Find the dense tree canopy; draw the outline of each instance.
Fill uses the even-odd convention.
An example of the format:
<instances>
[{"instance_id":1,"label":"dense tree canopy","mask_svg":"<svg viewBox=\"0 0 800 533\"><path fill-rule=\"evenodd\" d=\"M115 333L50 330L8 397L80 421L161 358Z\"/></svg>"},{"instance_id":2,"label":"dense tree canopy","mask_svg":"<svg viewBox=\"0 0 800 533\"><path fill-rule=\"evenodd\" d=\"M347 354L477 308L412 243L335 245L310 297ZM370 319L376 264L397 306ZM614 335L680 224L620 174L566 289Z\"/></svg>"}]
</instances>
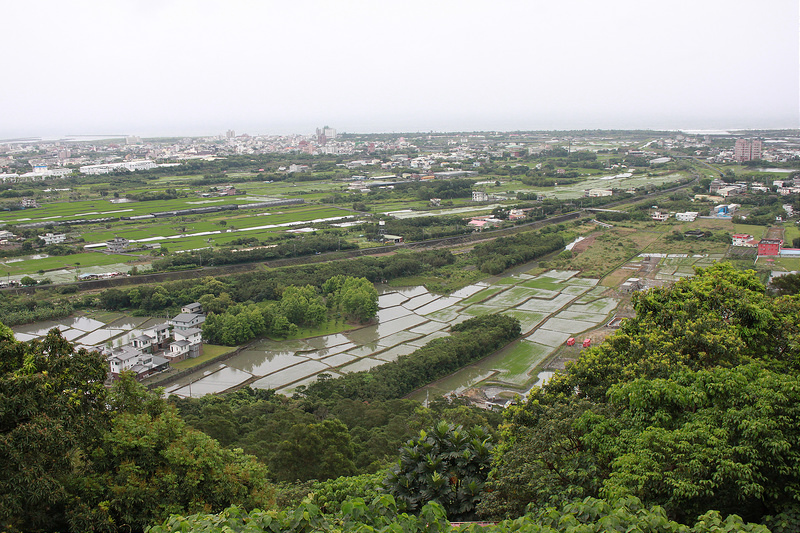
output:
<instances>
[{"instance_id":1,"label":"dense tree canopy","mask_svg":"<svg viewBox=\"0 0 800 533\"><path fill-rule=\"evenodd\" d=\"M444 507L448 517L451 521L474 519L476 506L482 493L491 462L492 437L490 433L480 426L466 429L442 421L408 442L401 448L399 463L389 474L385 482L387 492L395 497L402 511L417 512L425 503L436 502Z\"/></svg>"},{"instance_id":2,"label":"dense tree canopy","mask_svg":"<svg viewBox=\"0 0 800 533\"><path fill-rule=\"evenodd\" d=\"M140 531L153 521L165 519L170 513L218 510L235 503L250 507L270 505L271 495L265 467L240 451L226 450L208 436L188 428L156 394L147 392L127 374L108 392L104 385L107 372L106 362L99 353L77 350L53 329L43 341L16 342L7 326L0 327L0 472L0 524L5 531Z\"/></svg>"},{"instance_id":3,"label":"dense tree canopy","mask_svg":"<svg viewBox=\"0 0 800 533\"><path fill-rule=\"evenodd\" d=\"M645 503L662 505L670 516L687 523L711 509L755 520L795 507L800 499L800 432L798 342L800 298L771 298L752 272L740 272L725 264L698 271L695 277L633 297L637 315L599 346L583 351L578 361L540 390L533 392L525 403L509 410L509 424L497 456L491 493L482 502L482 512L494 516L516 516L525 510L590 496L616 499L634 495Z\"/></svg>"}]
</instances>

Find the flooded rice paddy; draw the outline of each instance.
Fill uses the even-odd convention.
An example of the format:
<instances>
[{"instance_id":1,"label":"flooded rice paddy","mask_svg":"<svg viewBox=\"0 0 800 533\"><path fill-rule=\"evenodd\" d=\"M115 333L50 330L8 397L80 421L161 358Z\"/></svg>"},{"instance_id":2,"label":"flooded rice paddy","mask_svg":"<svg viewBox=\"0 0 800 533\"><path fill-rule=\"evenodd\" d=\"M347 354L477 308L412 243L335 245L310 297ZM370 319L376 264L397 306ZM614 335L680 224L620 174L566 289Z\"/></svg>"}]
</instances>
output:
<instances>
[{"instance_id":1,"label":"flooded rice paddy","mask_svg":"<svg viewBox=\"0 0 800 533\"><path fill-rule=\"evenodd\" d=\"M333 376L372 368L411 353L432 340L449 335L449 326L472 317L488 313L503 312L518 318L522 327L523 338L499 352L428 387L430 393L445 394L477 386L524 392L546 377L537 366L569 338L606 322L618 303L616 299L602 296L603 290L594 279L578 278L576 271L550 271L537 276L521 273L467 286L449 295L433 294L423 287L394 288L379 285L379 309L377 323L351 331L301 340L277 341L263 338L232 357L176 381L166 388L166 394L187 397L221 392L246 385L256 388L273 389L289 394L299 386L308 384L323 372ZM127 342L148 327L165 320L126 317L110 313L103 319L77 318L14 328L17 339L24 340L40 337L55 326L75 345L103 344L116 346ZM428 391L422 390L414 395L424 398Z\"/></svg>"}]
</instances>

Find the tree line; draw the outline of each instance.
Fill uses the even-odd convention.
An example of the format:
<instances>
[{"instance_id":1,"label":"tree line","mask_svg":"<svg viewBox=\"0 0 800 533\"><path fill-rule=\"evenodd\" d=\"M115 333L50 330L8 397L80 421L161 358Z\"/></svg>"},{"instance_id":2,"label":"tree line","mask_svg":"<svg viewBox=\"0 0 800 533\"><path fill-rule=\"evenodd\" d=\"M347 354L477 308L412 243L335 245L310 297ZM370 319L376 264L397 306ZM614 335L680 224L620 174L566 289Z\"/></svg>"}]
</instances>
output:
<instances>
[{"instance_id":1,"label":"tree line","mask_svg":"<svg viewBox=\"0 0 800 533\"><path fill-rule=\"evenodd\" d=\"M300 326L319 327L332 316L363 323L375 317L378 310L378 295L374 285L365 278L356 278L340 275L328 279L320 289L311 285L300 286L290 285L282 289L279 300L247 304L234 304L226 292L217 297L202 296L199 302L207 305L208 316L202 326L203 338L210 343L231 346L241 345L255 338L266 335L284 337L296 334Z\"/></svg>"},{"instance_id":2,"label":"tree line","mask_svg":"<svg viewBox=\"0 0 800 533\"><path fill-rule=\"evenodd\" d=\"M395 361L383 364L369 371L355 372L334 378L326 374L320 375L317 381L307 386L298 387L297 394L313 399L330 398L346 398L363 401L384 400L401 397L424 385L449 374L492 353L520 336L520 323L516 318L500 314L492 314L469 319L451 327L452 336L435 339L408 355L401 356Z\"/></svg>"}]
</instances>

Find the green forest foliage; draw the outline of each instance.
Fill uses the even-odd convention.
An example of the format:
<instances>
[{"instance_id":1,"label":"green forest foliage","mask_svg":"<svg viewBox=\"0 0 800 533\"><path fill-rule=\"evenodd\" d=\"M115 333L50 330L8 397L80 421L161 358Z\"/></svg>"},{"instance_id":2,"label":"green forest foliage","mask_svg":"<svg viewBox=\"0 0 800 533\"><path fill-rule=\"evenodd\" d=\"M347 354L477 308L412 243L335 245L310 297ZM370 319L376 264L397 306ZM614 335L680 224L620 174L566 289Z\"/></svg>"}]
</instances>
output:
<instances>
[{"instance_id":1,"label":"green forest foliage","mask_svg":"<svg viewBox=\"0 0 800 533\"><path fill-rule=\"evenodd\" d=\"M593 497L618 498L634 496L647 505L661 505L671 518L687 523L713 508L725 515L736 513L753 522L792 509L800 499L800 381L798 374L800 298L794 297L770 298L752 271L740 272L725 263L698 271L696 276L667 288L650 290L633 298L637 318L628 319L618 331L599 346L584 351L578 361L508 413L508 425L496 458L494 475L489 484L493 491L482 500L481 511L488 516L518 516L527 509L537 509L578 498Z\"/></svg>"},{"instance_id":2,"label":"green forest foliage","mask_svg":"<svg viewBox=\"0 0 800 533\"><path fill-rule=\"evenodd\" d=\"M513 266L534 260L548 254L564 248L566 243L563 235L559 232L564 230L564 226L560 225L556 227L549 227L537 232L526 232L507 237L503 237L484 243L476 245L471 253L474 258L479 269L486 273L496 275Z\"/></svg>"},{"instance_id":3,"label":"green forest foliage","mask_svg":"<svg viewBox=\"0 0 800 533\"><path fill-rule=\"evenodd\" d=\"M486 429L478 426L468 429L441 421L427 431L423 430L416 439L409 440L400 450L400 458L396 467L391 470L385 481L386 491L396 498L400 511L417 512L425 503L434 502L443 506L450 521L474 520L476 516L476 506L480 499L491 464L492 436Z\"/></svg>"},{"instance_id":4,"label":"green forest foliage","mask_svg":"<svg viewBox=\"0 0 800 533\"><path fill-rule=\"evenodd\" d=\"M322 480L379 471L386 468L396 459L399 448L423 428L432 426L437 419L468 427L481 426L496 428L501 418L499 414L467 406L459 401L441 400L431 402L428 408L422 408L418 402L396 398L387 400L366 402L347 398L290 399L270 391L246 388L232 393L184 399L172 397L171 401L187 424L211 436L228 448L239 448L257 457L268 466L270 479L277 481L295 481Z\"/></svg>"},{"instance_id":5,"label":"green forest foliage","mask_svg":"<svg viewBox=\"0 0 800 533\"><path fill-rule=\"evenodd\" d=\"M237 507L230 508L219 514L200 514L189 516L173 516L162 524L148 529L149 533L181 533L188 531L199 533L333 532L342 533L442 533L459 532L468 533L600 533L637 532L660 533L771 533L764 525L746 523L736 516L722 517L715 511L708 512L688 526L670 520L662 508L655 506L647 506L634 497L609 502L593 498L545 508L517 519L486 525L468 523L455 528L447 519L444 507L434 502L426 504L417 516L402 513L391 495L382 495L367 503L361 498L355 498L342 504L340 512L324 513L315 504L307 503L294 509L276 512L254 511L248 513Z\"/></svg>"},{"instance_id":6,"label":"green forest foliage","mask_svg":"<svg viewBox=\"0 0 800 533\"><path fill-rule=\"evenodd\" d=\"M199 300L209 312L206 321L202 324L203 337L208 343L232 346L243 344L255 338L266 335L284 337L295 334L300 326L318 327L328 319L329 314L364 323L375 317L378 311L378 294L373 284L364 278L355 278L339 275L327 280L321 289L325 297L313 285L297 286L291 285L282 289L280 301L269 301L252 304L229 305L233 300L224 292L218 297L203 296Z\"/></svg>"},{"instance_id":7,"label":"green forest foliage","mask_svg":"<svg viewBox=\"0 0 800 533\"><path fill-rule=\"evenodd\" d=\"M163 283L155 285L142 285L128 289L106 289L92 302L110 310L128 309L147 314L162 311L175 312L183 305L197 301L203 303L205 309L215 312L223 312L226 307L235 303L253 303L280 299L284 287L312 285L321 289L325 282L337 276L364 278L373 283L429 272L434 269L454 263L455 257L447 250L433 250L424 252L402 253L379 257L362 257L348 260L257 271L221 277L206 277ZM22 304L0 294L0 312L7 306L18 309Z\"/></svg>"},{"instance_id":8,"label":"green forest foliage","mask_svg":"<svg viewBox=\"0 0 800 533\"><path fill-rule=\"evenodd\" d=\"M270 507L273 497L264 466L240 450L226 450L207 435L188 428L156 394L148 393L128 375L109 391L103 386L107 370L105 359L97 352L77 351L53 329L42 342L15 342L9 328L0 325L0 528L5 531L139 531L155 521L161 521L172 513L217 512L232 504Z\"/></svg>"}]
</instances>

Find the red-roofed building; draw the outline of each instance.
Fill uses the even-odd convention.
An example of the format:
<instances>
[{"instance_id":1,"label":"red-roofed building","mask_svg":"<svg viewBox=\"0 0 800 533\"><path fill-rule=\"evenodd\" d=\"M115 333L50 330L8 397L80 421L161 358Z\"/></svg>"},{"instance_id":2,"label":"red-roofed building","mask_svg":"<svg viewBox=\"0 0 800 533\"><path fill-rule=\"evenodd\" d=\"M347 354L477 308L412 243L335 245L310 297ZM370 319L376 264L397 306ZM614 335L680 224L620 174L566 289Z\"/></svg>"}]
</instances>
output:
<instances>
[{"instance_id":1,"label":"red-roofed building","mask_svg":"<svg viewBox=\"0 0 800 533\"><path fill-rule=\"evenodd\" d=\"M730 237L732 238L732 246L749 247L756 247L758 243L754 240L752 236L748 234L734 234Z\"/></svg>"}]
</instances>

